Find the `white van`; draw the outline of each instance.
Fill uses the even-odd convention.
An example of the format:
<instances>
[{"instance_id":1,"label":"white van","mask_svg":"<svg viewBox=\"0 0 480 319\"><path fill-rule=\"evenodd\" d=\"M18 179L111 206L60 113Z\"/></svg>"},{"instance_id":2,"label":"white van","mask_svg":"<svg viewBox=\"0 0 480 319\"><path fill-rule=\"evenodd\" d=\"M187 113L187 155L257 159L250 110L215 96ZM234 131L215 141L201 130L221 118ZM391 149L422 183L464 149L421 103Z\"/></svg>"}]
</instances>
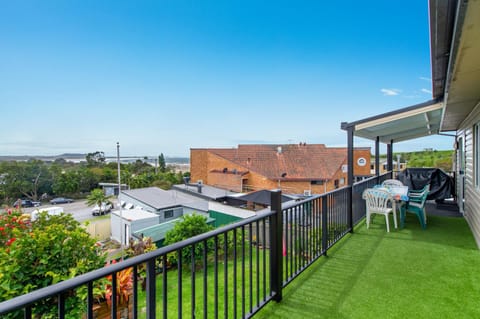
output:
<instances>
[{"instance_id":1,"label":"white van","mask_svg":"<svg viewBox=\"0 0 480 319\"><path fill-rule=\"evenodd\" d=\"M59 215L64 212L64 211L63 207L55 206L53 207L49 207L45 208L37 209L31 212L31 221L36 220L37 216L40 212L42 212L46 211L48 215Z\"/></svg>"}]
</instances>

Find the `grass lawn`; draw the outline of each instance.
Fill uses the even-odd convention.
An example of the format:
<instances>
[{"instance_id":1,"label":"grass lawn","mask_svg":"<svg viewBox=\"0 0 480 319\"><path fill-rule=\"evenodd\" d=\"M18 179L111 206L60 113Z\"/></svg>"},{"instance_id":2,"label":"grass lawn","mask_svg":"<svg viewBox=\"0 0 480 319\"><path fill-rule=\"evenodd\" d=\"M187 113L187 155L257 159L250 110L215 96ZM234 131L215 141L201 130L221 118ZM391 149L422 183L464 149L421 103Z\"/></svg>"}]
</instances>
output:
<instances>
[{"instance_id":1,"label":"grass lawn","mask_svg":"<svg viewBox=\"0 0 480 319\"><path fill-rule=\"evenodd\" d=\"M463 218L429 217L426 231L421 229L415 216L408 214L406 228L387 233L383 217L377 217L373 225L367 230L364 222L357 226L353 235L348 235L330 250L327 257L322 257L283 290L283 299L280 303L270 302L255 318L440 318L480 318L480 253L466 222Z\"/></svg>"},{"instance_id":2,"label":"grass lawn","mask_svg":"<svg viewBox=\"0 0 480 319\"><path fill-rule=\"evenodd\" d=\"M88 219L81 223L89 222L92 222L100 220L110 219L110 214L104 214L106 215L92 216L92 217Z\"/></svg>"}]
</instances>

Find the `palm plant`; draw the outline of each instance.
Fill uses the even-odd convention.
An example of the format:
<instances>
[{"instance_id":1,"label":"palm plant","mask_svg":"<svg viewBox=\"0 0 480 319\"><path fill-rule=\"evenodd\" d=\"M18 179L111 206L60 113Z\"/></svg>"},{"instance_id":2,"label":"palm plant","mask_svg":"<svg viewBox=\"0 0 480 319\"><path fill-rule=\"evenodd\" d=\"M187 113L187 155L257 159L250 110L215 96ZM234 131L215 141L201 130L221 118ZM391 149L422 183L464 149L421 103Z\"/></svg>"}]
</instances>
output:
<instances>
[{"instance_id":1,"label":"palm plant","mask_svg":"<svg viewBox=\"0 0 480 319\"><path fill-rule=\"evenodd\" d=\"M102 189L93 189L87 197L87 205L92 206L97 205L101 210L103 202L104 203L108 203L112 204L109 200L111 196L106 196Z\"/></svg>"}]
</instances>

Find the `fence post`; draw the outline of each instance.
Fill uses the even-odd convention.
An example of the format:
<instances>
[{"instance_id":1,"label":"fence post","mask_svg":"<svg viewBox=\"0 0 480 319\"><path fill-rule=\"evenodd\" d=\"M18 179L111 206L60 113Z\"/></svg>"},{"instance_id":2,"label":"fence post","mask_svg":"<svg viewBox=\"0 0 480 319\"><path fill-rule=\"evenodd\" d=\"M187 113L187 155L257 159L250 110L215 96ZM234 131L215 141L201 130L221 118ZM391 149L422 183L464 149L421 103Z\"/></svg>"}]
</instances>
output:
<instances>
[{"instance_id":1,"label":"fence post","mask_svg":"<svg viewBox=\"0 0 480 319\"><path fill-rule=\"evenodd\" d=\"M276 212L270 217L270 247L271 251L270 274L271 276L270 281L271 291L273 295L273 300L280 302L282 299L282 285L283 263L282 249L283 241L283 217L281 197L281 190L276 190L271 192L271 210Z\"/></svg>"},{"instance_id":2,"label":"fence post","mask_svg":"<svg viewBox=\"0 0 480 319\"><path fill-rule=\"evenodd\" d=\"M328 255L327 254L328 240L328 233L327 212L327 195L325 195L321 197L322 202L321 205L321 219L322 239L322 251L324 256Z\"/></svg>"}]
</instances>

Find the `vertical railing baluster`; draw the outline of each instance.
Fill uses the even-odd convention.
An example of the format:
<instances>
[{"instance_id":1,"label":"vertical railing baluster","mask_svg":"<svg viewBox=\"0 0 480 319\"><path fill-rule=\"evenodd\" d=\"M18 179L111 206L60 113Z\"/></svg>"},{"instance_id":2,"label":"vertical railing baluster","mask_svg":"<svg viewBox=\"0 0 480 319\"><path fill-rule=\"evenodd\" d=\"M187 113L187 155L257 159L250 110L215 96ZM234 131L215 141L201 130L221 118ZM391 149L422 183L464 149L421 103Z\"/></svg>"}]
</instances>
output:
<instances>
[{"instance_id":1,"label":"vertical railing baluster","mask_svg":"<svg viewBox=\"0 0 480 319\"><path fill-rule=\"evenodd\" d=\"M65 296L65 292L61 292L57 295L58 301L58 318L60 319L64 319L65 317L65 301L66 297Z\"/></svg>"},{"instance_id":2,"label":"vertical railing baluster","mask_svg":"<svg viewBox=\"0 0 480 319\"><path fill-rule=\"evenodd\" d=\"M253 280L252 271L252 259L253 249L252 245L253 245L252 241L253 241L252 227L252 223L250 223L249 226L249 296L250 306L249 310L251 314L253 307L253 285L252 278Z\"/></svg>"},{"instance_id":3,"label":"vertical railing baluster","mask_svg":"<svg viewBox=\"0 0 480 319\"><path fill-rule=\"evenodd\" d=\"M134 266L133 267L133 314L133 319L137 319L138 317L138 266L136 265Z\"/></svg>"},{"instance_id":4,"label":"vertical railing baluster","mask_svg":"<svg viewBox=\"0 0 480 319\"><path fill-rule=\"evenodd\" d=\"M155 258L151 258L146 263L146 319L156 319L156 283ZM164 312L167 304L163 304ZM164 257L164 266L166 262L166 260ZM166 295L166 292L164 292L164 299ZM111 318L116 318L115 316Z\"/></svg>"},{"instance_id":5,"label":"vertical railing baluster","mask_svg":"<svg viewBox=\"0 0 480 319\"><path fill-rule=\"evenodd\" d=\"M281 244L284 245L285 255L284 257L283 255L284 261L284 269L285 267L284 276L284 282L287 282L289 277L289 261L288 256L290 251L289 246L289 227L290 223L288 213L289 215L289 209L288 209L284 211L285 220L284 229L284 242Z\"/></svg>"},{"instance_id":6,"label":"vertical railing baluster","mask_svg":"<svg viewBox=\"0 0 480 319\"><path fill-rule=\"evenodd\" d=\"M228 318L228 304L229 300L228 295L228 232L224 232L224 244L223 248L224 252L224 318Z\"/></svg>"},{"instance_id":7,"label":"vertical railing baluster","mask_svg":"<svg viewBox=\"0 0 480 319\"><path fill-rule=\"evenodd\" d=\"M24 319L32 319L32 307L30 306L26 306L24 310Z\"/></svg>"},{"instance_id":8,"label":"vertical railing baluster","mask_svg":"<svg viewBox=\"0 0 480 319\"><path fill-rule=\"evenodd\" d=\"M298 222L297 223L297 227L296 231L297 231L296 239L298 247L298 252L296 256L297 259L296 272L299 273L299 269L301 269L301 250L302 246L301 239L301 215L300 210L298 206L295 207L298 218L297 217Z\"/></svg>"},{"instance_id":9,"label":"vertical railing baluster","mask_svg":"<svg viewBox=\"0 0 480 319\"><path fill-rule=\"evenodd\" d=\"M266 219L263 219L262 226L263 230L262 237L264 245L263 246L263 272L262 270L263 276L263 301L267 300L266 299L266 271L267 273L266 266L266 256L267 246L266 227Z\"/></svg>"},{"instance_id":10,"label":"vertical railing baluster","mask_svg":"<svg viewBox=\"0 0 480 319\"><path fill-rule=\"evenodd\" d=\"M242 232L242 282L241 280L242 288L242 318L246 317L245 316L245 302L246 304L245 297L245 250L245 226L242 226L241 230Z\"/></svg>"},{"instance_id":11,"label":"vertical railing baluster","mask_svg":"<svg viewBox=\"0 0 480 319\"><path fill-rule=\"evenodd\" d=\"M167 297L168 291L167 293L168 288L168 284L167 279L168 281L167 272L167 263L168 259L167 258L167 254L162 255L162 293L163 301L162 299L163 313L163 319L167 319L168 301Z\"/></svg>"},{"instance_id":12,"label":"vertical railing baluster","mask_svg":"<svg viewBox=\"0 0 480 319\"><path fill-rule=\"evenodd\" d=\"M322 251L324 256L328 255L327 254L328 236L327 214L327 196L322 196L321 199L321 219L322 239Z\"/></svg>"},{"instance_id":13,"label":"vertical railing baluster","mask_svg":"<svg viewBox=\"0 0 480 319\"><path fill-rule=\"evenodd\" d=\"M319 231L318 224L318 208L317 203L318 205L318 199L316 199L312 201L312 209L314 233L314 246L315 258L318 257L318 249L319 237L318 239L319 234L318 229Z\"/></svg>"},{"instance_id":14,"label":"vertical railing baluster","mask_svg":"<svg viewBox=\"0 0 480 319\"><path fill-rule=\"evenodd\" d=\"M208 294L207 285L207 279L208 271L207 258L208 250L207 241L206 238L203 242L203 271L204 275L203 280L203 314L204 312L203 318L206 319L208 316L208 305L207 298Z\"/></svg>"},{"instance_id":15,"label":"vertical railing baluster","mask_svg":"<svg viewBox=\"0 0 480 319\"><path fill-rule=\"evenodd\" d=\"M260 230L259 222L257 219L256 224L256 240L257 238L256 247L256 297L256 303L257 307L259 306L260 302L260 263L261 258L259 256L259 249L261 237ZM262 243L263 246L266 243Z\"/></svg>"},{"instance_id":16,"label":"vertical railing baluster","mask_svg":"<svg viewBox=\"0 0 480 319\"><path fill-rule=\"evenodd\" d=\"M313 210L313 201L309 202L309 217L310 221L309 225L310 237L310 260L312 261L315 255L315 235Z\"/></svg>"},{"instance_id":17,"label":"vertical railing baluster","mask_svg":"<svg viewBox=\"0 0 480 319\"><path fill-rule=\"evenodd\" d=\"M89 281L87 284L87 319L93 319L93 281Z\"/></svg>"},{"instance_id":18,"label":"vertical railing baluster","mask_svg":"<svg viewBox=\"0 0 480 319\"><path fill-rule=\"evenodd\" d=\"M111 318L116 318L117 308L117 272L113 272L112 275L112 281L111 285L112 285L111 306L112 304L111 311Z\"/></svg>"},{"instance_id":19,"label":"vertical railing baluster","mask_svg":"<svg viewBox=\"0 0 480 319\"><path fill-rule=\"evenodd\" d=\"M237 228L233 229L233 319L237 318L237 229L235 229Z\"/></svg>"},{"instance_id":20,"label":"vertical railing baluster","mask_svg":"<svg viewBox=\"0 0 480 319\"><path fill-rule=\"evenodd\" d=\"M302 245L302 251L301 268L303 269L305 266L305 262L307 253L306 240L306 229L307 231L306 224L306 217L305 206L303 203L300 207L301 209L301 213L302 223L301 228L302 226L302 235L301 239Z\"/></svg>"},{"instance_id":21,"label":"vertical railing baluster","mask_svg":"<svg viewBox=\"0 0 480 319\"><path fill-rule=\"evenodd\" d=\"M290 236L290 248L289 252L290 264L290 274L289 278L291 278L293 277L294 269L294 250L295 252L294 245L294 236L293 238L294 228L295 222L293 218L293 211L291 208L289 212L290 219L290 223L289 227L290 231L289 230Z\"/></svg>"},{"instance_id":22,"label":"vertical railing baluster","mask_svg":"<svg viewBox=\"0 0 480 319\"><path fill-rule=\"evenodd\" d=\"M196 298L195 289L195 244L192 244L191 247L191 318L195 318L195 313L196 303L195 296Z\"/></svg>"},{"instance_id":23,"label":"vertical railing baluster","mask_svg":"<svg viewBox=\"0 0 480 319\"><path fill-rule=\"evenodd\" d=\"M295 223L293 226L293 243L292 241L294 252L295 252L293 256L293 267L294 271L293 274L296 274L297 272L298 249L298 239L297 234L298 226L297 209L297 208L296 205L293 209L293 216Z\"/></svg>"},{"instance_id":24,"label":"vertical railing baluster","mask_svg":"<svg viewBox=\"0 0 480 319\"><path fill-rule=\"evenodd\" d=\"M182 255L182 248L181 248L177 250L177 279L178 279L177 283L178 295L178 299L177 303L178 303L177 307L178 311L178 318L181 319L183 310L182 305L183 301L182 300L183 289L182 282L182 270L183 264Z\"/></svg>"},{"instance_id":25,"label":"vertical railing baluster","mask_svg":"<svg viewBox=\"0 0 480 319\"><path fill-rule=\"evenodd\" d=\"M302 231L303 252L302 255L302 269L305 267L306 261L308 257L308 246L307 248L308 242L307 236L308 234L306 208L306 204L302 204Z\"/></svg>"},{"instance_id":26,"label":"vertical railing baluster","mask_svg":"<svg viewBox=\"0 0 480 319\"><path fill-rule=\"evenodd\" d=\"M218 237L217 234L214 238L214 317L218 319Z\"/></svg>"},{"instance_id":27,"label":"vertical railing baluster","mask_svg":"<svg viewBox=\"0 0 480 319\"><path fill-rule=\"evenodd\" d=\"M303 238L303 229L304 231L303 224L303 211L301 206L297 205L297 207L299 215L299 227L298 231L299 245L299 260L298 269L299 271L302 269L303 263L303 251L304 247Z\"/></svg>"}]
</instances>

